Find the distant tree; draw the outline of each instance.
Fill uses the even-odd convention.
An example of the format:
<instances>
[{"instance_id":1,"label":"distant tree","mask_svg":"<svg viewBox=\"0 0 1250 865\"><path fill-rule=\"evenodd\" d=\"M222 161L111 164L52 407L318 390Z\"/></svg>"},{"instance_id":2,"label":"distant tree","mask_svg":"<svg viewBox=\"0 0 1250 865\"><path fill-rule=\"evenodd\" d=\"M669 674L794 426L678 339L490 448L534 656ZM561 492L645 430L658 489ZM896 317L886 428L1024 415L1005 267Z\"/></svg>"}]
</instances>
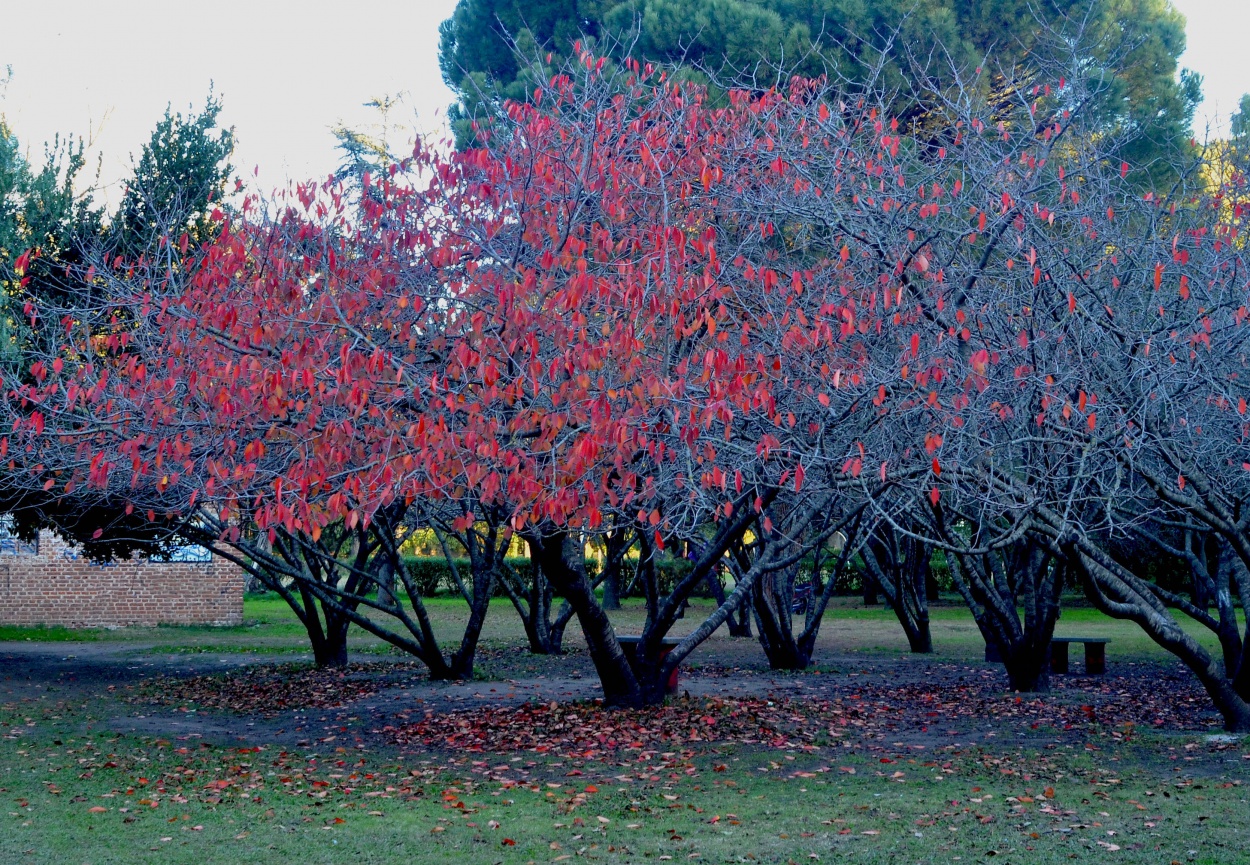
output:
<instances>
[{"instance_id":1,"label":"distant tree","mask_svg":"<svg viewBox=\"0 0 1250 865\"><path fill-rule=\"evenodd\" d=\"M336 139L341 160L334 176L341 181L360 180L367 173L377 176L381 172L402 161L404 155L395 153L394 130L391 114L395 108L403 104L403 95L383 95L364 102L364 107L371 108L376 112L377 120L366 128L352 127L339 122L331 131Z\"/></svg>"},{"instance_id":2,"label":"distant tree","mask_svg":"<svg viewBox=\"0 0 1250 865\"><path fill-rule=\"evenodd\" d=\"M96 237L102 224L102 213L94 204L92 192L76 193L75 188L85 164L83 141L57 137L46 149L43 165L31 166L16 136L0 116L0 288L4 289L0 317L0 363L7 369L20 368L24 342L30 338L30 327L22 313L23 299L32 289L58 297L70 290L64 272L66 263L77 263L83 241ZM15 261L30 249L21 277L15 271Z\"/></svg>"},{"instance_id":3,"label":"distant tree","mask_svg":"<svg viewBox=\"0 0 1250 865\"><path fill-rule=\"evenodd\" d=\"M233 132L218 125L221 102L210 93L202 111L185 116L167 111L140 152L116 213L110 219L96 201L96 185L84 180L85 145L82 139L58 138L46 148L44 163L36 168L23 155L17 138L0 117L0 362L0 373L8 386L33 379L33 359L63 355L64 320L78 320L101 303L102 285L92 274L91 263L117 259L160 261L167 275L181 273L187 256L213 237L212 209L222 200L231 170L228 160L233 148ZM70 540L84 543L90 556L104 558L127 555L136 550L159 553L176 540L176 524L155 523L124 512L124 505L99 498L86 506L11 484L8 469L0 469L0 513L12 513L19 536L30 538L42 528L54 529ZM93 537L96 526L112 525L108 536Z\"/></svg>"},{"instance_id":4,"label":"distant tree","mask_svg":"<svg viewBox=\"0 0 1250 865\"><path fill-rule=\"evenodd\" d=\"M1230 127L1230 136L1234 141L1250 138L1250 93L1243 94L1239 102L1238 110L1232 116Z\"/></svg>"},{"instance_id":5,"label":"distant tree","mask_svg":"<svg viewBox=\"0 0 1250 865\"><path fill-rule=\"evenodd\" d=\"M473 141L473 121L487 119L502 100L525 101L582 37L600 52L684 67L686 75L768 86L783 74L832 77L898 94L900 120L922 123L933 107L925 92L956 89L968 82L955 80L954 69L971 70L985 63L1003 74L984 76L1001 103L1034 86L1038 70L1070 51L1072 38L1080 38L1085 61L1073 72L1094 81L1105 130L1124 141L1117 153L1136 167L1143 179L1171 176L1162 161L1186 148L1193 110L1200 97L1200 78L1177 67L1185 46L1184 19L1167 0L922 0L912 3L868 0L462 0L440 30L440 63L445 80L460 96L450 115L460 145Z\"/></svg>"},{"instance_id":6,"label":"distant tree","mask_svg":"<svg viewBox=\"0 0 1250 865\"><path fill-rule=\"evenodd\" d=\"M197 245L211 239L214 224L210 218L212 210L222 200L232 169L229 160L234 148L233 129L222 128L218 120L223 103L210 92L202 111L184 116L168 108L139 155L119 208L110 225L111 240L127 258L155 252L165 244L179 245L184 232L190 244Z\"/></svg>"}]
</instances>

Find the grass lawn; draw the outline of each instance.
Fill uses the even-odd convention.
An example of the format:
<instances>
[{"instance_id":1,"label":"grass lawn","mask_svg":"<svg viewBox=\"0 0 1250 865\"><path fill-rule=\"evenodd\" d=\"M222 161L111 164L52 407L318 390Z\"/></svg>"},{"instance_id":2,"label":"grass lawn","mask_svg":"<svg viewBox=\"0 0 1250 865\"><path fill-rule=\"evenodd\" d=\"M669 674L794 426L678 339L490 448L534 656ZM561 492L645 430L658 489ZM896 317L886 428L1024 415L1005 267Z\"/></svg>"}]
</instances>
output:
<instances>
[{"instance_id":1,"label":"grass lawn","mask_svg":"<svg viewBox=\"0 0 1250 865\"><path fill-rule=\"evenodd\" d=\"M0 640L120 642L177 652L237 652L267 654L308 654L306 632L287 605L276 594L245 597L243 625L233 627L167 626L153 628L87 629L0 627ZM896 655L908 652L905 636L892 612L879 607L867 608L856 598L837 598L825 615L817 645L817 661L823 652ZM1056 629L1057 635L1106 637L1110 639L1108 661L1169 658L1135 623L1108 618L1091 607L1067 607ZM971 661L982 656L985 644L966 607L951 598L931 609L931 627L937 657ZM501 648L525 646L525 635L518 618L507 599L492 600L482 644ZM457 642L467 614L465 605L458 599L442 595L426 602L439 638L451 646ZM754 641L732 640L722 629L690 658L692 665L721 652L727 644L736 644L735 653L764 660ZM641 599L628 599L622 610L611 613L619 633L638 633L646 615ZM372 635L354 627L348 642L352 653L391 654L394 650ZM673 630L677 636L693 629L714 609L711 600L694 599L686 616ZM1216 651L1219 643L1208 631L1182 617L1182 626ZM568 628L567 645L583 645L575 621Z\"/></svg>"},{"instance_id":2,"label":"grass lawn","mask_svg":"<svg viewBox=\"0 0 1250 865\"><path fill-rule=\"evenodd\" d=\"M1202 732L1119 727L1015 729L1009 720L980 718L975 726L997 725L977 744L864 737L854 742L823 738L814 746L692 743L669 750L622 749L599 761L527 750L481 753L417 746L403 752L384 736L324 738L307 747L280 744L260 733L244 747L227 747L228 735L119 733L108 728L118 719L179 710L144 708L130 698L143 685L70 686L58 679L0 702L0 864L83 863L403 863L660 862L789 863L841 861L893 865L944 863L1250 863L1250 740L1221 741ZM91 640L94 648L118 650L121 666L168 653L307 654L303 630L280 599L249 596L242 627L170 627L73 632L57 628L0 630L2 641ZM857 657L904 666L912 662L892 614L841 599L824 621L816 659ZM1169 659L1134 626L1075 606L1065 610L1058 633L1110 637L1109 664ZM505 601L493 604L483 643L517 660L485 671L493 678L540 674L556 661L527 656L520 624ZM977 662L984 645L966 609L949 603L931 612L938 663ZM694 654L690 663L759 669L764 659L756 643L717 635ZM450 598L429 605L441 636L454 640L465 607ZM623 634L642 627L642 606L633 601L612 617ZM390 654L386 645L356 632L352 652ZM680 624L678 632L694 627L711 606L702 600ZM584 655L560 659L561 671L579 663L592 676ZM575 622L567 642L581 644ZM20 667L0 671L21 679Z\"/></svg>"},{"instance_id":3,"label":"grass lawn","mask_svg":"<svg viewBox=\"0 0 1250 865\"><path fill-rule=\"evenodd\" d=\"M532 754L471 757L380 754L341 749L319 753L288 753L276 747L226 749L202 743L71 732L77 713L31 718L5 711L5 722L20 725L23 735L0 746L0 787L5 803L0 859L4 863L153 863L358 862L385 863L606 861L803 862L841 860L866 863L1015 862L1230 863L1248 846L1249 791L1236 780L1176 773L1176 741L1159 740L1095 751L1078 746L992 753L967 748L938 753L863 754L831 748L805 752L720 749L718 753L634 756L614 765L578 763Z\"/></svg>"}]
</instances>

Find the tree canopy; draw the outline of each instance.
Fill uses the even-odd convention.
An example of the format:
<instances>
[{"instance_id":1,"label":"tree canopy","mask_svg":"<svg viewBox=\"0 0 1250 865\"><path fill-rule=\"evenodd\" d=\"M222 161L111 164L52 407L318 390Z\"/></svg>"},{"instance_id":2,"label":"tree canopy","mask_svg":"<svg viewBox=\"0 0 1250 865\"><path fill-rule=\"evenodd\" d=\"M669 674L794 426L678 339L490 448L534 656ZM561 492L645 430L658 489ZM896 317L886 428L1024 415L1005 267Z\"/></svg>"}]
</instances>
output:
<instances>
[{"instance_id":1,"label":"tree canopy","mask_svg":"<svg viewBox=\"0 0 1250 865\"><path fill-rule=\"evenodd\" d=\"M186 527L272 577L303 621L319 603L336 629L349 621L420 657L439 678L466 674L502 552L516 534L580 624L610 705L659 701L675 664L748 603L773 666L803 666L832 582L822 583L802 632L790 627L795 570L807 560L859 550L922 651L924 566L939 548L987 641L1001 650L1013 689L1040 689L1063 584L1076 582L1102 611L1132 620L1194 670L1232 730L1250 730L1250 638L1241 621L1250 600L1250 462L1246 462L1246 175L1234 166L1216 181L1182 167L1174 195L1142 194L1097 108L1097 78L1068 76L1085 54L1052 64L1029 99L1003 102L977 78L944 104L953 132L947 145L891 116L892 93L850 102L826 76L716 93L633 60L617 63L585 51L549 78L531 103L512 103L483 147L450 153L427 142L393 171L351 185L331 180L222 216L213 241L174 278L163 260L92 262L109 302L80 316L11 392L0 442L13 482L68 503L125 502L127 516ZM399 551L402 527L444 523L453 533L479 532L469 625L452 659L435 640L413 573ZM583 565L579 539L629 529L648 611L632 660L626 656ZM691 593L722 566L733 571L734 589L666 655L660 651ZM1218 618L1159 582L1134 550L1166 550L1217 605ZM654 561L665 548L690 556L690 570L661 583ZM1219 637L1218 650L1180 626L1184 620Z\"/></svg>"},{"instance_id":2,"label":"tree canopy","mask_svg":"<svg viewBox=\"0 0 1250 865\"><path fill-rule=\"evenodd\" d=\"M101 288L90 263L119 257L129 261L160 260L167 270L182 268L182 259L211 239L216 225L210 218L214 203L221 201L231 170L228 160L233 148L233 132L217 123L222 104L210 94L202 111L183 114L167 110L138 155L117 209L111 216L97 201L97 185L82 175L86 166L84 141L67 136L46 145L44 163L32 166L15 135L0 116L0 312L0 373L7 383L33 378L32 359L62 350L64 322L82 319L100 302ZM29 537L40 528L111 523L124 528L106 538L87 539L89 555L127 555L134 545L167 538L169 533L151 526L106 500L85 505L59 500L13 485L11 475L0 473L0 511L12 512L19 535Z\"/></svg>"},{"instance_id":3,"label":"tree canopy","mask_svg":"<svg viewBox=\"0 0 1250 865\"><path fill-rule=\"evenodd\" d=\"M1032 86L1037 71L1079 38L1083 62L1072 73L1089 79L1107 130L1126 140L1120 154L1144 173L1167 154L1185 148L1193 109L1199 98L1199 78L1177 70L1185 46L1184 19L1167 0L1049 0L1040 4L1021 0L922 0L907 4L877 0L460 0L452 17L441 25L440 62L445 81L461 96L451 115L459 144L471 142L473 121L489 117L502 99L526 102L552 66L540 60L567 57L576 38L602 53L677 66L693 77L767 86L792 73L809 77L821 75L900 94L895 114L916 119L933 107L923 94L957 87L956 75L969 75L984 62L1004 75L990 82L1005 94Z\"/></svg>"}]
</instances>

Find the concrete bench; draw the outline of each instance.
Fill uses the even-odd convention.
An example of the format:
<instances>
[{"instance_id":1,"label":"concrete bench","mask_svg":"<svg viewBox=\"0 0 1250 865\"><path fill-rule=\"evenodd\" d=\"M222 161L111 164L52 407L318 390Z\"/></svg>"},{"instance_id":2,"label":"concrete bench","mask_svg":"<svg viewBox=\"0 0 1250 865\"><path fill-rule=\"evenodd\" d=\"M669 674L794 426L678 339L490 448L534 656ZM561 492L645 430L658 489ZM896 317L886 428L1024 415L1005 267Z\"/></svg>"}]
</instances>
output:
<instances>
[{"instance_id":1,"label":"concrete bench","mask_svg":"<svg viewBox=\"0 0 1250 865\"><path fill-rule=\"evenodd\" d=\"M1057 674L1069 674L1069 645L1075 643L1083 643L1085 650L1085 675L1103 675L1106 671L1106 659L1105 652L1109 639L1104 638L1052 637L1050 668L1051 672Z\"/></svg>"},{"instance_id":2,"label":"concrete bench","mask_svg":"<svg viewBox=\"0 0 1250 865\"><path fill-rule=\"evenodd\" d=\"M1082 643L1085 647L1085 671L1087 675L1103 675L1106 671L1105 649L1109 639L1104 638L1054 637L1051 642L1050 657L1050 672L1057 674L1066 674L1070 673L1069 654L1069 645L1073 643ZM984 656L986 662L1001 663L1002 658L995 645L987 642Z\"/></svg>"},{"instance_id":3,"label":"concrete bench","mask_svg":"<svg viewBox=\"0 0 1250 865\"><path fill-rule=\"evenodd\" d=\"M631 666L635 666L637 649L642 639L639 635L617 635L617 639ZM675 646L679 645L680 639L673 637L665 637L660 641L659 659L661 664ZM678 690L679 678L679 667L673 669L666 684L666 694L676 694Z\"/></svg>"}]
</instances>

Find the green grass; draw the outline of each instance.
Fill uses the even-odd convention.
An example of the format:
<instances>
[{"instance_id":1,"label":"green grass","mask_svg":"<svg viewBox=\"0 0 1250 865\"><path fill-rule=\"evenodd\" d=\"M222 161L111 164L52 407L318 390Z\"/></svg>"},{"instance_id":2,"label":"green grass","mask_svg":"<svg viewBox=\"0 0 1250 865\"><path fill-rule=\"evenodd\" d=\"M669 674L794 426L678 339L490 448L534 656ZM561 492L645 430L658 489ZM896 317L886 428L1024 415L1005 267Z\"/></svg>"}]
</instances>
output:
<instances>
[{"instance_id":1,"label":"green grass","mask_svg":"<svg viewBox=\"0 0 1250 865\"><path fill-rule=\"evenodd\" d=\"M113 693L58 703L46 696L0 706L0 861L9 863L309 863L520 863L557 861L783 863L843 861L873 865L994 862L1049 865L1061 863L1227 863L1250 847L1246 776L1250 769L1250 741L1215 756L1201 735L1149 735L1126 744L1093 732L1088 745L1013 747L1011 729L1003 728L993 750L913 750L883 742L873 750L828 747L812 752L725 748L693 754L620 755L618 765L576 763L538 754L408 756L323 745L322 753L286 753L272 744L246 752L193 738L165 740L97 732L102 721L136 711ZM223 651L293 654L307 652L303 629L279 598L247 597L244 625L229 628L173 627L81 632L55 628L1 629L0 639L88 639L125 646L133 653ZM891 613L841 598L825 619L817 655L901 656L907 643ZM1109 662L1167 657L1134 624L1108 619L1090 608L1066 608L1058 633L1110 637ZM932 609L938 658L978 660L984 644L966 609L950 604ZM757 644L717 634L690 661L734 664L761 656ZM489 646L522 646L524 635L509 604L493 603L485 634ZM462 623L464 604L441 597L429 605L440 636L452 640ZM621 633L640 629L644 610L634 600L612 617ZM498 766L527 768L532 783L518 787L498 781ZM693 628L710 609L710 601L697 601L677 632ZM352 651L386 652L376 638L352 636Z\"/></svg>"},{"instance_id":2,"label":"green grass","mask_svg":"<svg viewBox=\"0 0 1250 865\"><path fill-rule=\"evenodd\" d=\"M99 639L99 631L92 629L72 629L59 626L41 626L0 626L0 641L66 642L73 641L80 642L93 641Z\"/></svg>"},{"instance_id":3,"label":"green grass","mask_svg":"<svg viewBox=\"0 0 1250 865\"><path fill-rule=\"evenodd\" d=\"M1221 777L1186 778L1154 762L1166 742L1099 753L1071 747L1039 752L1022 750L868 755L839 751L757 752L729 749L701 756L657 755L643 764L635 753L627 766L576 765L531 754L486 756L478 767L470 759L402 757L339 750L317 756L285 753L275 747L245 752L187 742L72 733L72 718L36 719L30 728L20 715L7 717L25 732L0 747L0 786L5 802L0 860L6 863L161 863L352 862L387 863L604 861L805 862L905 863L1008 862L1228 863L1247 846L1248 788ZM528 786L512 786L473 772L500 765L530 769Z\"/></svg>"},{"instance_id":4,"label":"green grass","mask_svg":"<svg viewBox=\"0 0 1250 865\"><path fill-rule=\"evenodd\" d=\"M244 600L244 624L232 627L176 626L75 631L63 628L0 628L0 640L41 641L82 640L134 644L137 651L161 650L190 653L211 652L271 654L307 654L306 632L291 610L277 595L248 596ZM817 643L816 658L830 654L861 654L867 656L897 656L908 652L907 642L892 612L879 607L865 608L857 598L837 598L825 615ZM1067 606L1055 631L1058 635L1107 637L1112 641L1107 648L1109 663L1169 658L1135 623L1112 619L1089 607ZM952 596L930 610L935 657L966 662L982 658L984 641L968 610ZM506 599L494 599L483 634L483 645L502 647L527 645L519 618ZM426 601L438 639L449 646L457 643L467 617L467 607L458 597L442 596ZM691 657L690 664L705 663L729 652L737 663L747 658L762 661L762 654L753 641L732 640L722 628ZM628 599L622 609L611 614L619 633L638 633L644 624L645 610L641 599ZM388 655L395 651L372 635L353 626L349 639L350 651L367 655ZM686 616L673 629L677 636L692 630L713 608L712 600L694 599ZM1184 617L1178 617L1184 628L1216 652L1219 644L1213 634ZM582 644L576 621L569 626L565 643L573 647Z\"/></svg>"}]
</instances>

